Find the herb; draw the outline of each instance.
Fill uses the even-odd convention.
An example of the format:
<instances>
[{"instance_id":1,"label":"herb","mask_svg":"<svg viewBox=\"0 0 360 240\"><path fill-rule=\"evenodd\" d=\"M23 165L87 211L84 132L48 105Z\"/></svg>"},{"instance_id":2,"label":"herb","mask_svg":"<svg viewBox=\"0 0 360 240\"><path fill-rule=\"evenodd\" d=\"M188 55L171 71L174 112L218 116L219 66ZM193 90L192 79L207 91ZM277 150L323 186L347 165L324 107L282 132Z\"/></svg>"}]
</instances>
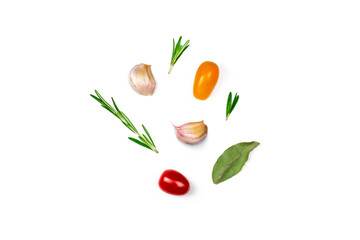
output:
<instances>
[{"instance_id":1,"label":"herb","mask_svg":"<svg viewBox=\"0 0 360 240\"><path fill-rule=\"evenodd\" d=\"M95 90L97 97L91 94L89 95L92 97L100 103L102 107L106 109L118 118L119 118L124 125L130 130L138 136L139 140L131 137L127 137L130 138L128 139L136 143L157 153L159 153L158 152L154 143L149 133L143 124L142 126L146 134L140 134L130 120L123 112L119 110L113 98L111 98L114 106L116 108L114 108L99 94L97 90Z\"/></svg>"},{"instance_id":2,"label":"herb","mask_svg":"<svg viewBox=\"0 0 360 240\"><path fill-rule=\"evenodd\" d=\"M212 175L212 179L214 184L220 183L234 176L239 173L244 165L248 159L249 153L261 143L255 142L243 142L234 145L225 150L223 154L219 157L213 168Z\"/></svg>"},{"instance_id":3,"label":"herb","mask_svg":"<svg viewBox=\"0 0 360 240\"><path fill-rule=\"evenodd\" d=\"M228 120L228 118L234 109L239 99L239 95L236 93L234 98L232 101L232 93L230 92L228 96L227 104L226 109L226 120Z\"/></svg>"},{"instance_id":4,"label":"herb","mask_svg":"<svg viewBox=\"0 0 360 240\"><path fill-rule=\"evenodd\" d=\"M184 45L181 45L181 41L182 37L181 35L178 41L175 46L175 41L173 38L173 48L171 61L169 70L168 74L170 74L175 64L178 60L182 54L189 46L189 44L188 46L190 40L186 41Z\"/></svg>"}]
</instances>

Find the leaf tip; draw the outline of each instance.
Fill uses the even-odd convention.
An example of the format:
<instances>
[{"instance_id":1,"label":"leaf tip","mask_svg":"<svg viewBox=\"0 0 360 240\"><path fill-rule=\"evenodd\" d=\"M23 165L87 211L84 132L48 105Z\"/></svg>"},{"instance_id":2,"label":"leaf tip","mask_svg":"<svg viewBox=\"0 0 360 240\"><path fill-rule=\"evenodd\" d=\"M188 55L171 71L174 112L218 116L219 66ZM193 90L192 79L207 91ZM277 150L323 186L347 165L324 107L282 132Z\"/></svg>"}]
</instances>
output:
<instances>
[{"instance_id":1,"label":"leaf tip","mask_svg":"<svg viewBox=\"0 0 360 240\"><path fill-rule=\"evenodd\" d=\"M217 185L218 183L214 177L213 175L212 178L213 183Z\"/></svg>"}]
</instances>

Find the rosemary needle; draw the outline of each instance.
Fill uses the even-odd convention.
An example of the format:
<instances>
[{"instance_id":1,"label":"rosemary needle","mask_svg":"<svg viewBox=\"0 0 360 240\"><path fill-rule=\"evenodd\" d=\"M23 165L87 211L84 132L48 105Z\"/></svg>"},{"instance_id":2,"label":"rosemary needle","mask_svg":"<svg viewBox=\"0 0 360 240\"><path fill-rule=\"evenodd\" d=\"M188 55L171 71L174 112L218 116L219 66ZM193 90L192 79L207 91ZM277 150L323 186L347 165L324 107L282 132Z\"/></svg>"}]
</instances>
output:
<instances>
[{"instance_id":1,"label":"rosemary needle","mask_svg":"<svg viewBox=\"0 0 360 240\"><path fill-rule=\"evenodd\" d=\"M232 99L232 93L230 92L228 96L227 104L226 109L226 120L228 120L228 118L234 109L239 99L239 95L236 93L233 100Z\"/></svg>"},{"instance_id":2,"label":"rosemary needle","mask_svg":"<svg viewBox=\"0 0 360 240\"><path fill-rule=\"evenodd\" d=\"M178 41L175 46L175 41L173 38L173 48L171 60L170 67L168 73L169 74L171 73L172 69L184 51L190 46L189 43L190 40L187 40L184 45L181 45L181 41L182 37L181 35Z\"/></svg>"},{"instance_id":3,"label":"rosemary needle","mask_svg":"<svg viewBox=\"0 0 360 240\"><path fill-rule=\"evenodd\" d=\"M134 139L136 138L129 137L129 141L130 140L136 143L157 153L159 153L158 152L154 143L148 131L144 125L142 125L142 127L145 132L145 134L140 134L136 128L130 120L123 112L119 110L113 98L111 98L113 103L114 107L113 107L101 96L97 90L95 90L95 92L97 96L90 94L90 96L100 103L102 107L106 109L114 115L121 120L122 123L131 131L137 135L139 139Z\"/></svg>"}]
</instances>

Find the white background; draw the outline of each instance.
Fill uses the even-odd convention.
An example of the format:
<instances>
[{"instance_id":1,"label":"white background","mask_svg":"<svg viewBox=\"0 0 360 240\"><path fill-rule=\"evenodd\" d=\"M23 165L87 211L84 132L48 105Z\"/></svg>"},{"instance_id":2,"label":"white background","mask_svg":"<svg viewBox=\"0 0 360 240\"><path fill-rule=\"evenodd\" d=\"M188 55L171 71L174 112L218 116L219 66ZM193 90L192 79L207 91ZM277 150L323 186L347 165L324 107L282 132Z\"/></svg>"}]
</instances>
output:
<instances>
[{"instance_id":1,"label":"white background","mask_svg":"<svg viewBox=\"0 0 360 240\"><path fill-rule=\"evenodd\" d=\"M0 239L68 239L251 239L360 239L360 190L359 116L360 12L359 1L323 1L317 0L285 1L75 1L0 1L0 79L1 83L0 154ZM217 186L211 182L212 165L227 147L242 141L260 141L260 146L255 149L240 174ZM96 89L109 101L111 95L136 126L146 125L161 153L156 154L129 141L130 131L89 96ZM217 63L220 69L220 81L207 101L196 100L192 94L192 85L198 65L207 60ZM158 86L153 97L142 97L129 87L128 74L133 66L142 62L151 65ZM177 124L204 119L209 128L208 138L198 146L187 146L177 140L171 122ZM188 177L192 188L190 193L182 197L171 196L161 191L156 182L165 169L176 169ZM171 54L172 38L190 39L190 46L175 66L171 75L167 74ZM239 92L239 103L227 122L224 115L228 91Z\"/></svg>"}]
</instances>

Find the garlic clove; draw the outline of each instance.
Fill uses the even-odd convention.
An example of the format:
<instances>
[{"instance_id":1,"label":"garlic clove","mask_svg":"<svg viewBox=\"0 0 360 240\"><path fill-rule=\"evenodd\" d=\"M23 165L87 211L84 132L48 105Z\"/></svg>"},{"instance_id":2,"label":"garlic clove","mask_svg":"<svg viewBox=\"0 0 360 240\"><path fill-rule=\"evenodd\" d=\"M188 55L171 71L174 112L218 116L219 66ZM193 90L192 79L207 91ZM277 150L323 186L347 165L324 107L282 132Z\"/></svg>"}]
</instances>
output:
<instances>
[{"instance_id":1,"label":"garlic clove","mask_svg":"<svg viewBox=\"0 0 360 240\"><path fill-rule=\"evenodd\" d=\"M184 124L180 126L174 126L176 133L177 138L181 141L188 144L194 144L198 143L204 139L206 137L207 133L207 125L204 124L204 120L199 122L192 122Z\"/></svg>"},{"instance_id":2,"label":"garlic clove","mask_svg":"<svg viewBox=\"0 0 360 240\"><path fill-rule=\"evenodd\" d=\"M156 86L156 82L152 73L151 69L151 65L147 65L142 63L137 65L132 68L129 74L129 81L132 88L138 93L142 95L147 96L153 95Z\"/></svg>"}]
</instances>

